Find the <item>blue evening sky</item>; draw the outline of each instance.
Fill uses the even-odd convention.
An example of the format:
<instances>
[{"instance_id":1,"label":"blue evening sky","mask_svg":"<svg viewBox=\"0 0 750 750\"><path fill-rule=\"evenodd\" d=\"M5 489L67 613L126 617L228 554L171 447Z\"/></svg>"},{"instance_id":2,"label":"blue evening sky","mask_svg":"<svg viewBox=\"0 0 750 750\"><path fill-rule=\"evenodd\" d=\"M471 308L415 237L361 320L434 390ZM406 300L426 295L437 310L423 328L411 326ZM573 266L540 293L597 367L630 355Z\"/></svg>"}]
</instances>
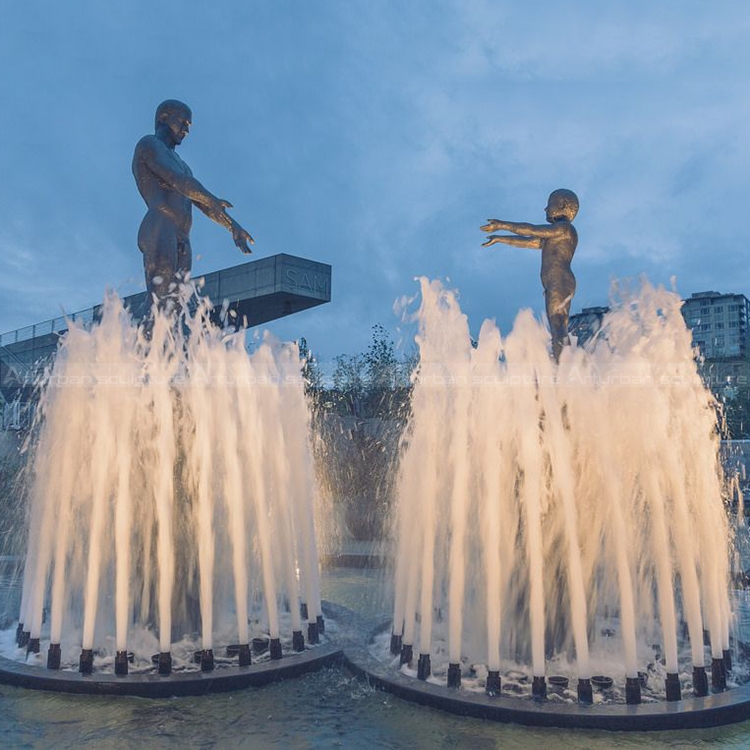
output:
<instances>
[{"instance_id":1,"label":"blue evening sky","mask_svg":"<svg viewBox=\"0 0 750 750\"><path fill-rule=\"evenodd\" d=\"M163 98L181 98L193 108L194 127L179 152L210 191L234 203L233 215L256 237L255 258L285 251L333 264L333 302L270 326L285 339L304 335L321 360L364 350L376 322L399 335L393 301L416 292L415 276L445 277L457 288L474 332L487 316L507 331L519 307L543 311L538 252L500 246L483 250L478 226L490 217L543 223L546 198L551 189L568 186L580 195L579 245L574 264L579 288L572 309L606 303L611 279L645 273L654 282L676 285L682 295L709 289L750 294L747 219L750 175L750 5L744 0L517 2L510 0L220 0L204 1L0 0L0 332L83 308L99 301L108 285L128 294L144 288L136 235L144 210L130 171L133 146L153 128L153 109ZM196 211L193 236L196 274L244 262L227 232Z\"/></svg>"}]
</instances>

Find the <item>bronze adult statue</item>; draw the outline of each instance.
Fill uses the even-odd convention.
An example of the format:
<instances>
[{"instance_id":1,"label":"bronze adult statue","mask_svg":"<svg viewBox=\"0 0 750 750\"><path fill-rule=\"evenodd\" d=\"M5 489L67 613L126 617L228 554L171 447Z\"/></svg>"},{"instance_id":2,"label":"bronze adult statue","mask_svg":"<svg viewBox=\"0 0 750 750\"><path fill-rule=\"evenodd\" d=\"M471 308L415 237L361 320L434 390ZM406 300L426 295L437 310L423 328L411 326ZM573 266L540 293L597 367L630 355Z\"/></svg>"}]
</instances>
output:
<instances>
[{"instance_id":1,"label":"bronze adult statue","mask_svg":"<svg viewBox=\"0 0 750 750\"><path fill-rule=\"evenodd\" d=\"M233 206L227 201L216 197L194 178L190 169L174 150L188 134L193 114L188 106L178 100L166 100L157 107L155 118L155 134L144 136L136 145L132 167L138 189L148 208L138 233L138 245L143 254L146 283L149 293L161 302L176 290L177 284L185 278L192 265L192 253L189 235L192 223L192 204L214 221L229 229L236 244L243 253L251 253L250 245L255 241L225 210Z\"/></svg>"},{"instance_id":2,"label":"bronze adult statue","mask_svg":"<svg viewBox=\"0 0 750 750\"><path fill-rule=\"evenodd\" d=\"M545 210L548 225L538 225L490 219L481 229L486 232L507 231L512 235L491 235L482 246L502 243L518 247L541 249L542 253L541 279L545 294L546 311L551 333L553 357L558 361L563 345L569 344L568 331L568 321L571 302L575 292L576 282L571 269L571 262L577 246L578 236L572 222L579 210L579 202L575 193L566 189L558 189L551 193Z\"/></svg>"}]
</instances>

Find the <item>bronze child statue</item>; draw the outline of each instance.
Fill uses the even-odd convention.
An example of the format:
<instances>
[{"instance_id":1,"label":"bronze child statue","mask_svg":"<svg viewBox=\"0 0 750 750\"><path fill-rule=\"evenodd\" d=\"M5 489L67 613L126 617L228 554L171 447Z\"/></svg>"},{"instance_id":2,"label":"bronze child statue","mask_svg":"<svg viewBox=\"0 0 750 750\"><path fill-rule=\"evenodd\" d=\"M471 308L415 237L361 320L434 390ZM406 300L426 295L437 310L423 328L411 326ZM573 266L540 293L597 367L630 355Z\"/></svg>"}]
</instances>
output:
<instances>
[{"instance_id":1,"label":"bronze child statue","mask_svg":"<svg viewBox=\"0 0 750 750\"><path fill-rule=\"evenodd\" d=\"M576 282L571 269L571 262L577 246L578 236L572 222L579 210L579 202L575 193L566 189L557 189L550 194L545 211L549 225L539 225L498 220L489 220L481 229L486 232L506 231L512 235L490 235L482 246L489 246L499 242L518 247L541 249L542 253L541 278L545 293L546 310L551 333L553 357L558 361L563 345L568 345L568 319L571 302L575 292Z\"/></svg>"}]
</instances>

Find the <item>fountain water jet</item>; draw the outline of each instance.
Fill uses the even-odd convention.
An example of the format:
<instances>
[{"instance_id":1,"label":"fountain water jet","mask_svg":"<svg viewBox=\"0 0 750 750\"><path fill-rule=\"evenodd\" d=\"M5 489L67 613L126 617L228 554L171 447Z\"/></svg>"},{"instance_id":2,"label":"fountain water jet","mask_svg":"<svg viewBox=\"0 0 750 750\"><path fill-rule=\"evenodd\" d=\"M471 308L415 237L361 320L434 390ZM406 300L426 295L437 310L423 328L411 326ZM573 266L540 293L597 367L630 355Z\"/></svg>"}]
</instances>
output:
<instances>
[{"instance_id":1,"label":"fountain water jet","mask_svg":"<svg viewBox=\"0 0 750 750\"><path fill-rule=\"evenodd\" d=\"M282 658L282 642L297 651L305 650L300 605L303 595L316 636L323 628L313 504L312 459L308 444L309 418L296 346L265 339L251 355L244 347L244 332L226 333L210 322L211 303L185 284L172 312L155 310L150 326L138 329L116 295L107 295L100 320L87 330L71 324L44 382L39 405L37 439L31 451L29 532L18 640L49 640L47 665L53 670L78 668L85 675L113 664L116 675L152 670L151 653L160 675L188 668L198 633L203 671L215 666L213 651L216 640L239 644L236 651L241 666L250 665L251 630L270 638L270 658ZM79 660L71 658L76 642L81 649ZM49 630L42 625L48 608Z\"/></svg>"},{"instance_id":2,"label":"fountain water jet","mask_svg":"<svg viewBox=\"0 0 750 750\"><path fill-rule=\"evenodd\" d=\"M723 502L715 404L698 376L678 296L643 282L639 290L615 289L619 298L590 349L564 348L558 365L548 357L548 334L527 310L520 313L512 331L504 340L492 322L484 322L476 347L471 347L468 326L454 295L437 283L422 279L418 337L420 361L415 379L411 422L401 460L396 525L396 589L391 640L402 638L401 652L414 649L449 686L460 685L461 664L486 668L488 693L498 693L502 671L530 669L532 695L543 697L550 662L578 677L579 701L592 701L592 669L613 673L625 702L640 703L642 685L639 670L664 655L666 699L679 700L688 657L693 662L695 694L702 695L705 674L704 627L708 630L714 690L725 688L731 607L729 595L729 530ZM678 637L679 621L687 622L687 639ZM649 644L664 643L658 655ZM651 698L665 693L648 687Z\"/></svg>"}]
</instances>

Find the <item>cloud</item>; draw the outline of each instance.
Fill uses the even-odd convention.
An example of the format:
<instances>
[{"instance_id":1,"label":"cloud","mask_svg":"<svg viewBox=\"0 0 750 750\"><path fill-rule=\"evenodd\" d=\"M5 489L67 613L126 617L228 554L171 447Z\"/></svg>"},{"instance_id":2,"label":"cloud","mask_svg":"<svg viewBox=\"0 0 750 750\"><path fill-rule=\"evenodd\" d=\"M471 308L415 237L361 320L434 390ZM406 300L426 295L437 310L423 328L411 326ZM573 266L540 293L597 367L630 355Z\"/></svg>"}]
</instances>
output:
<instances>
[{"instance_id":1,"label":"cloud","mask_svg":"<svg viewBox=\"0 0 750 750\"><path fill-rule=\"evenodd\" d=\"M447 277L459 288L474 331L485 317L495 317L506 330L521 306L542 310L538 254L514 249L484 251L478 226L488 217L541 221L548 191L564 185L578 191L581 200L575 305L605 303L611 276L647 272L659 283L675 274L684 294L703 288L745 292L744 238L738 229L747 179L750 52L744 43L750 24L750 9L740 2L533 4L473 0L422 2L241 3L227 0L214 5L78 2L74 10L24 3L9 7L0 32L2 135L0 200L5 217L0 238L0 331L96 302L107 285L135 291L143 269L134 240L144 209L129 172L134 143L151 128L154 106L165 97L183 98L194 107L194 127L180 152L207 187L236 204L233 214L256 236L258 256L288 251L333 264L333 303L274 325L288 337L304 333L323 359L366 348L372 324L398 325L390 307L398 296L414 293L417 275ZM244 261L223 229L196 215L193 233L197 274Z\"/></svg>"}]
</instances>

